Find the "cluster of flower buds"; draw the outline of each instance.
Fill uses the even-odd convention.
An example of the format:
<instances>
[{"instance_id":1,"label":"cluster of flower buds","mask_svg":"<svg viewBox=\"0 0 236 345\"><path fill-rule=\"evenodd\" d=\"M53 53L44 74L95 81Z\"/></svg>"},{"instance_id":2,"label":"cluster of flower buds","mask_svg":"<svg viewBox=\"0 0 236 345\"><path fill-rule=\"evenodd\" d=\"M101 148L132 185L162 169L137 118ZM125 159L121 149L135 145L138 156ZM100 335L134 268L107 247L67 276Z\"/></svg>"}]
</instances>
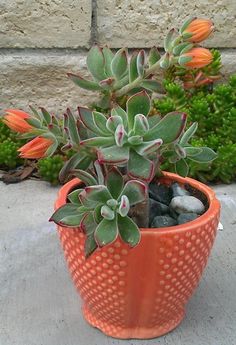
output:
<instances>
[{"instance_id":1,"label":"cluster of flower buds","mask_svg":"<svg viewBox=\"0 0 236 345\"><path fill-rule=\"evenodd\" d=\"M210 35L213 30L213 24L210 20L193 18L194 19L188 19L182 26L178 34L174 29L170 30L166 37L164 42L165 54L162 58L160 63L162 68L167 68L174 64L178 63L180 65L192 69L197 69L206 66L212 62L213 58L212 53L208 49L197 46L196 45L204 40Z\"/></svg>"}]
</instances>

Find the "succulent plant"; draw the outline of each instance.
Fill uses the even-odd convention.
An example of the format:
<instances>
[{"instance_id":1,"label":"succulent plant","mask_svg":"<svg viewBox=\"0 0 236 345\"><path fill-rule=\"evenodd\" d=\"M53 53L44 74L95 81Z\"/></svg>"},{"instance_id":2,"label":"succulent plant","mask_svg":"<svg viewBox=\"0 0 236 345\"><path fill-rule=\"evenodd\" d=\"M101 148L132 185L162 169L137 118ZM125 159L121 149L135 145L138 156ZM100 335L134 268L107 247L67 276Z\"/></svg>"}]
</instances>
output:
<instances>
[{"instance_id":1,"label":"succulent plant","mask_svg":"<svg viewBox=\"0 0 236 345\"><path fill-rule=\"evenodd\" d=\"M194 147L190 141L197 128L195 121L185 132L187 117L184 111L186 101L183 92L174 85L169 85L169 93L175 95L178 90L180 96L172 100L174 106L179 106L179 110L166 113L164 118L151 110L151 96L153 92L162 93L163 84L158 80L163 71L179 66L190 69L202 68L212 62L213 56L209 50L197 46L193 41L197 38L197 43L212 32L211 21L190 19L185 22L179 32L171 29L164 40L164 52L162 56L155 47L150 50L147 58L144 50L136 51L129 58L127 49L123 48L114 53L107 47L100 48L96 45L91 48L88 54L87 63L92 79L87 81L79 75L69 74L70 78L82 88L101 92L103 98L98 107L107 109L104 113L79 106L79 117L67 109L62 122L42 108L40 113L32 108L33 116L16 110L9 110L4 119L8 125L22 133L23 138L33 139L19 150L23 158L35 158L52 156L59 148L62 152L73 150L75 152L62 168L59 179L63 182L75 175L85 184L68 195L68 202L54 213L51 220L60 225L84 230L86 236L85 251L87 257L97 248L115 241L119 237L131 246L138 245L140 238L138 227L148 226L149 204L147 193L148 184L161 174L161 165L165 160L174 165L176 172L183 176L188 176L188 161L207 162L214 160L217 155L208 147Z\"/></svg>"},{"instance_id":2,"label":"succulent plant","mask_svg":"<svg viewBox=\"0 0 236 345\"><path fill-rule=\"evenodd\" d=\"M62 206L54 213L50 220L51 220L62 226L73 227L79 227L86 234L85 253L87 257L97 248L111 243L115 241L119 234L123 241L132 247L137 245L140 240L140 234L138 226L135 223L128 215L130 207L145 200L147 192L147 188L145 184L136 180L130 180L125 183L123 177L117 168L113 168L107 172L106 177L103 176L102 169L98 162L94 162L97 167L98 179L86 172L77 169L77 174L87 186L73 191L68 195L69 203Z\"/></svg>"}]
</instances>

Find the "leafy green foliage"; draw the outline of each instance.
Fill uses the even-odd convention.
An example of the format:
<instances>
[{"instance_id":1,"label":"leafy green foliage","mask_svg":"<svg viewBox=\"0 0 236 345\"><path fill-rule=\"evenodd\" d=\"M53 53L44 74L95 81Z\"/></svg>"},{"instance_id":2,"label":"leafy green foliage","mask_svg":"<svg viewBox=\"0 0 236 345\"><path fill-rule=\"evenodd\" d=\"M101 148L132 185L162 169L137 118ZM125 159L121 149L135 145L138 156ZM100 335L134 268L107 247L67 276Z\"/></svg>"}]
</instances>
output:
<instances>
[{"instance_id":1,"label":"leafy green foliage","mask_svg":"<svg viewBox=\"0 0 236 345\"><path fill-rule=\"evenodd\" d=\"M17 135L17 133L16 133L11 130L0 120L0 164L1 168L11 169L15 168L23 162L23 160L19 158L18 150L25 142L24 140L20 140Z\"/></svg>"},{"instance_id":2,"label":"leafy green foliage","mask_svg":"<svg viewBox=\"0 0 236 345\"><path fill-rule=\"evenodd\" d=\"M229 183L236 179L236 159L235 155L236 151L236 75L232 75L227 83L216 85L211 92L206 86L190 91L185 89L179 84L171 82L165 82L167 95L159 100L154 100L154 105L156 109L162 116L171 110L184 110L188 115L188 126L192 123L198 121L198 128L194 138L189 142L195 147L210 147L217 153L217 157L213 162L201 163L195 162L197 156L193 157L189 164L190 170L189 175L204 182L211 181L220 181ZM174 171L174 165L170 162L164 164L161 168Z\"/></svg>"},{"instance_id":3,"label":"leafy green foliage","mask_svg":"<svg viewBox=\"0 0 236 345\"><path fill-rule=\"evenodd\" d=\"M16 167L21 164L23 160L19 158L18 151L17 151L19 147L19 143L17 143L13 141L9 138L0 143L0 167L5 168L5 167L11 169Z\"/></svg>"},{"instance_id":4,"label":"leafy green foliage","mask_svg":"<svg viewBox=\"0 0 236 345\"><path fill-rule=\"evenodd\" d=\"M43 158L38 161L38 170L40 175L42 179L49 182L53 185L55 185L59 183L58 177L59 173L63 166L64 162L63 158L62 156L57 154L51 157L49 157Z\"/></svg>"}]
</instances>

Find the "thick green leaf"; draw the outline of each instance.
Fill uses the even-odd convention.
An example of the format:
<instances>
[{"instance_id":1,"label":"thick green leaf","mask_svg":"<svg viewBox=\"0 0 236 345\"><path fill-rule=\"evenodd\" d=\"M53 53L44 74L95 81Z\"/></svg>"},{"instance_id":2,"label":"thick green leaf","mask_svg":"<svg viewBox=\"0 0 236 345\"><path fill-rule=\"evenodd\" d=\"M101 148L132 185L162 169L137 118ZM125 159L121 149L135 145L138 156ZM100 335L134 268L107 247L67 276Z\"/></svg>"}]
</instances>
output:
<instances>
[{"instance_id":1,"label":"thick green leaf","mask_svg":"<svg viewBox=\"0 0 236 345\"><path fill-rule=\"evenodd\" d=\"M180 160L175 163L175 167L176 173L183 177L186 177L188 175L189 169L187 162L183 159Z\"/></svg>"},{"instance_id":2,"label":"thick green leaf","mask_svg":"<svg viewBox=\"0 0 236 345\"><path fill-rule=\"evenodd\" d=\"M58 147L58 143L57 139L54 139L53 145L52 143L48 148L45 153L45 157L50 157L54 154Z\"/></svg>"},{"instance_id":3,"label":"thick green leaf","mask_svg":"<svg viewBox=\"0 0 236 345\"><path fill-rule=\"evenodd\" d=\"M123 122L121 117L116 115L117 116L110 116L107 121L106 124L107 129L112 133L114 133L116 130L118 125L123 124Z\"/></svg>"},{"instance_id":4,"label":"thick green leaf","mask_svg":"<svg viewBox=\"0 0 236 345\"><path fill-rule=\"evenodd\" d=\"M112 197L107 187L103 185L94 185L96 186L91 186L85 187L84 191L83 192L84 195L87 200L96 201L103 204L107 202L107 200L111 199Z\"/></svg>"},{"instance_id":5,"label":"thick green leaf","mask_svg":"<svg viewBox=\"0 0 236 345\"><path fill-rule=\"evenodd\" d=\"M81 219L80 227L83 232L88 236L94 233L97 226L97 224L94 219L93 212L87 212L84 216L82 220Z\"/></svg>"},{"instance_id":6,"label":"thick green leaf","mask_svg":"<svg viewBox=\"0 0 236 345\"><path fill-rule=\"evenodd\" d=\"M187 117L185 113L177 112L173 112L169 113L156 125L145 135L144 136L145 141L148 141L153 140L158 138L162 139L164 144L170 143L176 140L182 133L185 127Z\"/></svg>"},{"instance_id":7,"label":"thick green leaf","mask_svg":"<svg viewBox=\"0 0 236 345\"><path fill-rule=\"evenodd\" d=\"M101 209L101 213L102 217L108 220L111 220L115 218L115 212L107 205L103 205Z\"/></svg>"},{"instance_id":8,"label":"thick green leaf","mask_svg":"<svg viewBox=\"0 0 236 345\"><path fill-rule=\"evenodd\" d=\"M161 139L157 139L152 141L146 142L145 142L133 148L139 155L144 156L148 155L155 152L159 149L162 144L163 143Z\"/></svg>"},{"instance_id":9,"label":"thick green leaf","mask_svg":"<svg viewBox=\"0 0 236 345\"><path fill-rule=\"evenodd\" d=\"M102 113L95 111L93 111L92 115L94 123L97 127L102 132L104 136L110 136L110 132L107 128L106 126L107 118Z\"/></svg>"},{"instance_id":10,"label":"thick green leaf","mask_svg":"<svg viewBox=\"0 0 236 345\"><path fill-rule=\"evenodd\" d=\"M171 50L172 46L172 42L174 34L175 34L175 30L173 29L171 29L167 34L165 37L164 42L164 48L166 52L167 50L167 52Z\"/></svg>"},{"instance_id":11,"label":"thick green leaf","mask_svg":"<svg viewBox=\"0 0 236 345\"><path fill-rule=\"evenodd\" d=\"M74 215L70 215L66 216L62 219L61 218L60 225L70 227L79 227L80 225L80 223L84 215L85 214L78 214Z\"/></svg>"},{"instance_id":12,"label":"thick green leaf","mask_svg":"<svg viewBox=\"0 0 236 345\"><path fill-rule=\"evenodd\" d=\"M142 87L150 91L162 94L165 92L163 87L161 83L157 81L152 79L147 79L149 80L144 80L141 84Z\"/></svg>"},{"instance_id":13,"label":"thick green leaf","mask_svg":"<svg viewBox=\"0 0 236 345\"><path fill-rule=\"evenodd\" d=\"M116 129L115 134L115 140L116 144L118 147L122 147L127 140L127 133L125 131L123 124L119 124Z\"/></svg>"},{"instance_id":14,"label":"thick green leaf","mask_svg":"<svg viewBox=\"0 0 236 345\"><path fill-rule=\"evenodd\" d=\"M181 57L180 55L178 61L179 65L184 67L186 63L190 62L192 59L192 58L193 57L189 56L182 55Z\"/></svg>"},{"instance_id":15,"label":"thick green leaf","mask_svg":"<svg viewBox=\"0 0 236 345\"><path fill-rule=\"evenodd\" d=\"M129 81L132 82L139 76L137 66L137 57L138 53L136 50L132 55L130 60L129 67Z\"/></svg>"},{"instance_id":16,"label":"thick green leaf","mask_svg":"<svg viewBox=\"0 0 236 345\"><path fill-rule=\"evenodd\" d=\"M106 179L106 183L107 187L111 194L114 199L117 199L119 196L123 188L124 183L123 178L123 177L117 168L113 167L108 173Z\"/></svg>"},{"instance_id":17,"label":"thick green leaf","mask_svg":"<svg viewBox=\"0 0 236 345\"><path fill-rule=\"evenodd\" d=\"M87 56L87 66L94 79L99 81L107 78L106 74L105 73L105 62L103 54L101 48L96 45L94 45L89 51L88 55Z\"/></svg>"},{"instance_id":18,"label":"thick green leaf","mask_svg":"<svg viewBox=\"0 0 236 345\"><path fill-rule=\"evenodd\" d=\"M154 173L154 163L149 160L132 150L130 150L130 158L128 164L128 175L134 178L137 178L148 182L152 180Z\"/></svg>"},{"instance_id":19,"label":"thick green leaf","mask_svg":"<svg viewBox=\"0 0 236 345\"><path fill-rule=\"evenodd\" d=\"M196 17L190 17L186 19L182 25L180 29L180 33L183 34L183 33L187 28L192 21L198 18Z\"/></svg>"},{"instance_id":20,"label":"thick green leaf","mask_svg":"<svg viewBox=\"0 0 236 345\"><path fill-rule=\"evenodd\" d=\"M103 167L99 162L97 159L94 163L94 168L97 176L98 182L98 184L103 185L105 184L104 172Z\"/></svg>"},{"instance_id":21,"label":"thick green leaf","mask_svg":"<svg viewBox=\"0 0 236 345\"><path fill-rule=\"evenodd\" d=\"M44 119L44 121L47 122L45 123L49 125L52 121L52 116L50 114L45 108L41 107L40 110L41 108L42 115Z\"/></svg>"},{"instance_id":22,"label":"thick green leaf","mask_svg":"<svg viewBox=\"0 0 236 345\"><path fill-rule=\"evenodd\" d=\"M64 165L59 174L59 179L61 183L65 182L66 179L71 171L72 170L78 167L85 170L88 168L91 162L91 157L83 155L79 152L79 153L74 154Z\"/></svg>"},{"instance_id":23,"label":"thick green leaf","mask_svg":"<svg viewBox=\"0 0 236 345\"><path fill-rule=\"evenodd\" d=\"M134 247L139 244L141 237L141 235L138 227L133 221L133 220L128 217L121 217L119 214L118 216L118 227L120 236L123 241L129 245L129 246Z\"/></svg>"},{"instance_id":24,"label":"thick green leaf","mask_svg":"<svg viewBox=\"0 0 236 345\"><path fill-rule=\"evenodd\" d=\"M73 226L71 227L79 226L81 220L83 215L84 214L80 212L79 209L78 205L72 204L66 204L62 206L55 211L50 219L50 221L54 221L57 224L63 226Z\"/></svg>"},{"instance_id":25,"label":"thick green leaf","mask_svg":"<svg viewBox=\"0 0 236 345\"><path fill-rule=\"evenodd\" d=\"M129 159L129 149L128 147L124 147L110 146L112 147L102 148L98 149L97 153L99 162L101 163L114 164L121 164L126 163Z\"/></svg>"},{"instance_id":26,"label":"thick green leaf","mask_svg":"<svg viewBox=\"0 0 236 345\"><path fill-rule=\"evenodd\" d=\"M98 246L102 247L108 244L113 242L117 239L118 235L118 231L117 220L115 217L113 220L110 220L104 219L100 222L95 231L95 239L98 245Z\"/></svg>"},{"instance_id":27,"label":"thick green leaf","mask_svg":"<svg viewBox=\"0 0 236 345\"><path fill-rule=\"evenodd\" d=\"M71 74L73 73L67 73L67 75L75 84L84 89L94 91L98 91L102 89L97 82L87 80L83 78L79 75Z\"/></svg>"},{"instance_id":28,"label":"thick green leaf","mask_svg":"<svg viewBox=\"0 0 236 345\"><path fill-rule=\"evenodd\" d=\"M33 113L33 116L41 122L43 121L43 115L38 112L32 105L29 105L29 107Z\"/></svg>"},{"instance_id":29,"label":"thick green leaf","mask_svg":"<svg viewBox=\"0 0 236 345\"><path fill-rule=\"evenodd\" d=\"M147 188L145 184L140 181L136 180L129 180L125 185L121 193L120 198L123 194L124 195L129 199L129 202L131 206L136 204L145 200L147 196Z\"/></svg>"},{"instance_id":30,"label":"thick green leaf","mask_svg":"<svg viewBox=\"0 0 236 345\"><path fill-rule=\"evenodd\" d=\"M205 147L201 147L202 151L199 153L193 156L188 156L188 158L196 162L203 163L205 163L213 161L217 156L217 155L211 148Z\"/></svg>"},{"instance_id":31,"label":"thick green leaf","mask_svg":"<svg viewBox=\"0 0 236 345\"><path fill-rule=\"evenodd\" d=\"M127 101L126 106L128 117L128 124L130 131L133 127L134 123L134 119L137 114L142 114L146 116L147 116L150 110L151 102L150 103L150 98L146 92L144 91L140 91L142 92L137 93L129 98Z\"/></svg>"},{"instance_id":32,"label":"thick green leaf","mask_svg":"<svg viewBox=\"0 0 236 345\"><path fill-rule=\"evenodd\" d=\"M102 50L105 61L105 70L106 74L108 77L112 77L113 76L111 68L111 63L114 56L113 52L106 46L102 49Z\"/></svg>"},{"instance_id":33,"label":"thick green leaf","mask_svg":"<svg viewBox=\"0 0 236 345\"><path fill-rule=\"evenodd\" d=\"M152 47L149 53L148 61L149 59L149 65L150 67L156 63L160 60L161 56L157 48L156 47Z\"/></svg>"},{"instance_id":34,"label":"thick green leaf","mask_svg":"<svg viewBox=\"0 0 236 345\"><path fill-rule=\"evenodd\" d=\"M182 146L186 145L195 133L198 127L198 123L196 122L194 122L183 134L181 138L180 143Z\"/></svg>"},{"instance_id":35,"label":"thick green leaf","mask_svg":"<svg viewBox=\"0 0 236 345\"><path fill-rule=\"evenodd\" d=\"M35 118L31 117L27 119L24 120L27 122L27 123L36 128L41 128L42 126L42 121L39 120Z\"/></svg>"},{"instance_id":36,"label":"thick green leaf","mask_svg":"<svg viewBox=\"0 0 236 345\"><path fill-rule=\"evenodd\" d=\"M185 149L186 148L184 148L180 145L177 143L174 145L175 151L180 158L186 158L186 154L187 156Z\"/></svg>"},{"instance_id":37,"label":"thick green leaf","mask_svg":"<svg viewBox=\"0 0 236 345\"><path fill-rule=\"evenodd\" d=\"M127 216L128 213L130 209L130 203L128 197L126 195L122 195L120 202L120 205L118 210L119 214L123 217Z\"/></svg>"},{"instance_id":38,"label":"thick green leaf","mask_svg":"<svg viewBox=\"0 0 236 345\"><path fill-rule=\"evenodd\" d=\"M94 219L97 224L98 224L102 221L103 217L101 215L101 209L103 205L101 204L97 205L94 209Z\"/></svg>"},{"instance_id":39,"label":"thick green leaf","mask_svg":"<svg viewBox=\"0 0 236 345\"><path fill-rule=\"evenodd\" d=\"M137 56L137 68L138 74L141 78L144 76L145 68L144 70L145 60L145 52L144 50L140 50Z\"/></svg>"},{"instance_id":40,"label":"thick green leaf","mask_svg":"<svg viewBox=\"0 0 236 345\"><path fill-rule=\"evenodd\" d=\"M106 146L110 146L115 144L115 140L114 137L94 137L92 138L91 138L81 141L80 145L87 147L95 147L99 146L101 147Z\"/></svg>"},{"instance_id":41,"label":"thick green leaf","mask_svg":"<svg viewBox=\"0 0 236 345\"><path fill-rule=\"evenodd\" d=\"M75 119L72 113L68 107L67 111L68 119L68 126L69 134L72 144L76 144L75 145L79 144L80 141L79 134L77 127L77 124Z\"/></svg>"},{"instance_id":42,"label":"thick green leaf","mask_svg":"<svg viewBox=\"0 0 236 345\"><path fill-rule=\"evenodd\" d=\"M113 59L111 63L111 67L113 75L115 76L117 80L119 80L123 78L127 72L128 65L127 52L126 48L121 48L123 49L118 50Z\"/></svg>"},{"instance_id":43,"label":"thick green leaf","mask_svg":"<svg viewBox=\"0 0 236 345\"><path fill-rule=\"evenodd\" d=\"M84 247L85 253L85 257L88 258L97 248L98 247L94 237L94 234L90 234L92 235L87 236L85 242L85 249Z\"/></svg>"},{"instance_id":44,"label":"thick green leaf","mask_svg":"<svg viewBox=\"0 0 236 345\"><path fill-rule=\"evenodd\" d=\"M77 189L75 190L70 193L69 193L67 197L70 202L79 206L80 205L79 194L84 190L82 189Z\"/></svg>"},{"instance_id":45,"label":"thick green leaf","mask_svg":"<svg viewBox=\"0 0 236 345\"><path fill-rule=\"evenodd\" d=\"M83 123L85 127L86 127L94 133L100 135L100 131L98 127L95 124L93 120L92 111L90 109L82 107L78 107L78 110L81 122Z\"/></svg>"},{"instance_id":46,"label":"thick green leaf","mask_svg":"<svg viewBox=\"0 0 236 345\"><path fill-rule=\"evenodd\" d=\"M201 153L203 151L201 147L197 147L187 146L184 148L187 155L188 156L194 156Z\"/></svg>"},{"instance_id":47,"label":"thick green leaf","mask_svg":"<svg viewBox=\"0 0 236 345\"><path fill-rule=\"evenodd\" d=\"M133 135L135 136L131 136L128 138L128 142L133 146L139 145L143 143L143 137L139 135Z\"/></svg>"},{"instance_id":48,"label":"thick green leaf","mask_svg":"<svg viewBox=\"0 0 236 345\"><path fill-rule=\"evenodd\" d=\"M72 171L73 175L77 177L83 182L87 185L91 186L96 185L97 185L97 181L91 174L86 171L79 169L75 169L73 170Z\"/></svg>"},{"instance_id":49,"label":"thick green leaf","mask_svg":"<svg viewBox=\"0 0 236 345\"><path fill-rule=\"evenodd\" d=\"M125 127L126 128L128 122L128 118L127 113L119 106L117 106L111 110L111 115L113 116L117 116L121 117L122 120Z\"/></svg>"},{"instance_id":50,"label":"thick green leaf","mask_svg":"<svg viewBox=\"0 0 236 345\"><path fill-rule=\"evenodd\" d=\"M149 124L149 128L152 129L155 125L161 121L162 117L160 115L156 114L154 115L148 116L147 119Z\"/></svg>"},{"instance_id":51,"label":"thick green leaf","mask_svg":"<svg viewBox=\"0 0 236 345\"><path fill-rule=\"evenodd\" d=\"M149 124L146 116L142 115L143 114L139 114L135 116L134 123L134 128L133 126L134 134L137 135L141 135L141 136L145 134L149 129Z\"/></svg>"}]
</instances>

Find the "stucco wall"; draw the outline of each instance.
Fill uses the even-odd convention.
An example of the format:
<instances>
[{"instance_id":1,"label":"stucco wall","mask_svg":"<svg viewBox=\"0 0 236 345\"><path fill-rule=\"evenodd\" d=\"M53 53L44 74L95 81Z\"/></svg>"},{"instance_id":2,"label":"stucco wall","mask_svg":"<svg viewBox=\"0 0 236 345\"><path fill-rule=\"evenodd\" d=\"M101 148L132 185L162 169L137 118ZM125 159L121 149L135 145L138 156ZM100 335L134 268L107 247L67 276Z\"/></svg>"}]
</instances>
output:
<instances>
[{"instance_id":1,"label":"stucco wall","mask_svg":"<svg viewBox=\"0 0 236 345\"><path fill-rule=\"evenodd\" d=\"M112 48L118 48L125 45L131 48L156 46L162 47L163 38L168 29L174 26L178 27L188 16L210 17L214 22L216 31L212 38L206 42L206 46L220 48L225 66L224 73L235 72L236 27L234 19L236 15L236 2L231 0L199 0L192 2L181 0L177 1L169 0L65 0L0 0L0 108L15 107L26 109L29 103L40 106L45 106L56 112L61 112L69 105L75 108L79 104L87 104L97 95L81 90L72 84L66 77L66 71L76 72L82 70L85 75L85 63L87 50L95 42L108 45Z\"/></svg>"}]
</instances>

